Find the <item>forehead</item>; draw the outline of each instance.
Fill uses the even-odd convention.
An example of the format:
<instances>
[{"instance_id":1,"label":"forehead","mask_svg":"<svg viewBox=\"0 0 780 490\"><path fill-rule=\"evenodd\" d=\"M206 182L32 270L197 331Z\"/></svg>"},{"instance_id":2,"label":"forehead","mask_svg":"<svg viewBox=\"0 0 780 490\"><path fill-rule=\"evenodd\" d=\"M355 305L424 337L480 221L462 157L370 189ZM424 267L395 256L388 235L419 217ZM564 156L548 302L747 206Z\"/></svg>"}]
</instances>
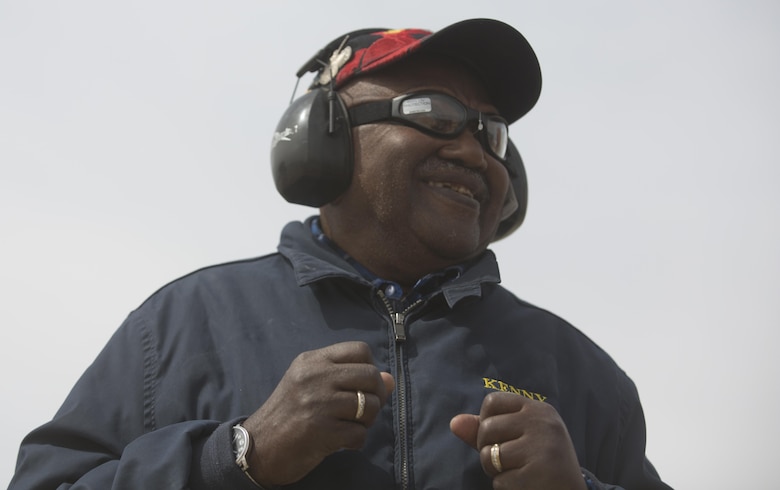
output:
<instances>
[{"instance_id":1,"label":"forehead","mask_svg":"<svg viewBox=\"0 0 780 490\"><path fill-rule=\"evenodd\" d=\"M493 106L484 83L476 72L464 63L449 57L425 55L417 55L356 79L346 84L340 92L347 95L348 99L359 101L389 97L421 90L431 90L444 92L455 96L471 107L487 112L497 112Z\"/></svg>"}]
</instances>

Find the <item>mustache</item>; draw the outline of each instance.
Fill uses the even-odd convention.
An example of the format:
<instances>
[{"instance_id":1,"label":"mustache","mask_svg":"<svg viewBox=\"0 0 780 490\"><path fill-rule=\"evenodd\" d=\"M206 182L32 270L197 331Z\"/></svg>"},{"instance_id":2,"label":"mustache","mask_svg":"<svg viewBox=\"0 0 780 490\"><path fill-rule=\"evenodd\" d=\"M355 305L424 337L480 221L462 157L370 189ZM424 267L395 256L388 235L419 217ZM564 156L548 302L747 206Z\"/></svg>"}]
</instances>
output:
<instances>
[{"instance_id":1,"label":"mustache","mask_svg":"<svg viewBox=\"0 0 780 490\"><path fill-rule=\"evenodd\" d=\"M440 181L456 183L467 188L482 201L489 199L490 195L489 188L485 175L481 172L472 169L463 162L455 160L447 160L434 156L430 156L423 161L418 168L418 172L425 180L432 181Z\"/></svg>"}]
</instances>

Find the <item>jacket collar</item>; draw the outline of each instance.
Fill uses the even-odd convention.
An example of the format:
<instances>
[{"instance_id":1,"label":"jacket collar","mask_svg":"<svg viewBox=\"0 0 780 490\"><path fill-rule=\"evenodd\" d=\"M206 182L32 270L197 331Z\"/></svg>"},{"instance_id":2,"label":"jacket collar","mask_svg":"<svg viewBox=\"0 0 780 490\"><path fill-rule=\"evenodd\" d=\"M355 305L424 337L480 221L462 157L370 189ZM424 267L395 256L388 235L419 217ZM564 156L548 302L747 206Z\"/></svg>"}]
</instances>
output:
<instances>
[{"instance_id":1,"label":"jacket collar","mask_svg":"<svg viewBox=\"0 0 780 490\"><path fill-rule=\"evenodd\" d=\"M279 253L290 261L298 285L303 286L331 278L344 278L371 288L373 284L362 275L350 262L319 242L311 232L311 222L316 217L310 217L304 222L291 222L284 227L278 249ZM463 265L463 273L457 278L442 284L440 291L450 308L463 299L470 297L482 297L482 284L495 284L501 281L497 262L492 251L486 250L479 258Z\"/></svg>"}]
</instances>

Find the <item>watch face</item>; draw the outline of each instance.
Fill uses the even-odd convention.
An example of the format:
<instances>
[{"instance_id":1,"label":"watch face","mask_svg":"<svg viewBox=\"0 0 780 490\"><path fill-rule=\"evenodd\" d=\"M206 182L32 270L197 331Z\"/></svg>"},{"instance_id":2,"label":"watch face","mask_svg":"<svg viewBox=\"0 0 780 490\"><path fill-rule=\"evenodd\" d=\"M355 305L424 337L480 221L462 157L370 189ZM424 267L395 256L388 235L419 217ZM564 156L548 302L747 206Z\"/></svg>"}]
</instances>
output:
<instances>
[{"instance_id":1,"label":"watch face","mask_svg":"<svg viewBox=\"0 0 780 490\"><path fill-rule=\"evenodd\" d=\"M234 451L237 456L245 454L246 451L247 441L246 433L240 427L233 427L233 441Z\"/></svg>"}]
</instances>

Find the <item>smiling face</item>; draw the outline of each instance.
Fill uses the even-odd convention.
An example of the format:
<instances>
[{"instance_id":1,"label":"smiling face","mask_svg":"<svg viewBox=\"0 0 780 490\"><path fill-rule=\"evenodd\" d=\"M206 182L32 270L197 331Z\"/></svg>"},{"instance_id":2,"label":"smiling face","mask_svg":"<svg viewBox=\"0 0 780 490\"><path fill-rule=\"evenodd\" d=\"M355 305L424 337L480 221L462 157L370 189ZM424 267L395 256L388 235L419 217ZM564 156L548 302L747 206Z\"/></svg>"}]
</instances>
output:
<instances>
[{"instance_id":1,"label":"smiling face","mask_svg":"<svg viewBox=\"0 0 780 490\"><path fill-rule=\"evenodd\" d=\"M426 274L474 257L484 251L494 236L509 186L509 178L505 167L483 148L477 136L468 128L453 140L428 135L416 129L387 121L353 127L354 155L354 175L349 189L334 202L321 208L323 228L330 238L362 264L381 277L409 285ZM444 93L483 113L497 114L496 108L490 104L484 88L475 76L463 66L452 61L429 57L413 57L374 74L356 79L339 91L348 108L367 101L389 99L399 95L423 91Z\"/></svg>"}]
</instances>

